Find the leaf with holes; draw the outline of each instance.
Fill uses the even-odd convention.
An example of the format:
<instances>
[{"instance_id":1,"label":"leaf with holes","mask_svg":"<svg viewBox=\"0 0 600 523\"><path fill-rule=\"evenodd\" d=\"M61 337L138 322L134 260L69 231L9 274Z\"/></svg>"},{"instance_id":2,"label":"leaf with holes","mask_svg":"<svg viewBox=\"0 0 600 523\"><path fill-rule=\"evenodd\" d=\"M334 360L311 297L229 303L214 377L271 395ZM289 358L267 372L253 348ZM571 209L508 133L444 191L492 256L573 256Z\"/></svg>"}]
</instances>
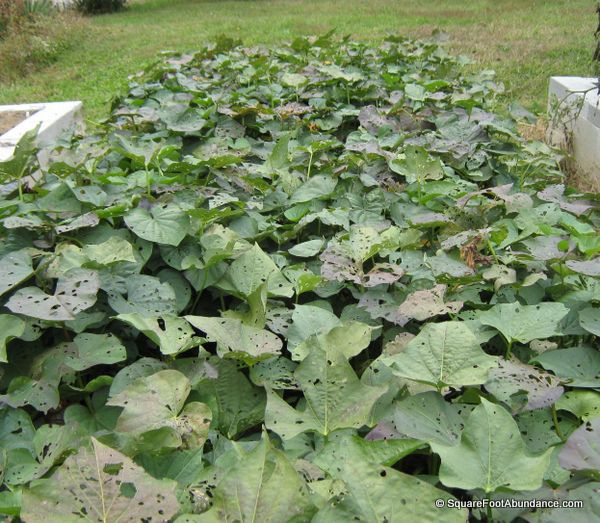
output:
<instances>
[{"instance_id":1,"label":"leaf with holes","mask_svg":"<svg viewBox=\"0 0 600 523\"><path fill-rule=\"evenodd\" d=\"M316 350L322 350L327 353L339 351L348 359L358 355L369 346L371 339L371 335L373 328L366 324L359 322L350 322L343 322L330 329L325 329L319 333L313 334L297 346L290 350L291 354L293 360L300 361L311 353Z\"/></svg>"},{"instance_id":2,"label":"leaf with holes","mask_svg":"<svg viewBox=\"0 0 600 523\"><path fill-rule=\"evenodd\" d=\"M35 318L52 321L63 321L75 319L78 313L91 307L95 303L100 284L98 274L94 271L82 269L72 269L59 278L54 295L49 295L37 287L29 287L20 289L13 294L6 305L12 312Z\"/></svg>"},{"instance_id":3,"label":"leaf with holes","mask_svg":"<svg viewBox=\"0 0 600 523\"><path fill-rule=\"evenodd\" d=\"M66 513L72 521L94 518L100 521L112 521L133 522L142 519L152 520L158 516L162 520L169 520L179 509L179 504L175 495L176 482L169 480L158 480L149 475L129 458L92 438L91 449L86 447L81 448L78 453L68 458L56 471L50 479L43 480L23 491L21 517L28 522L36 523L65 521Z\"/></svg>"},{"instance_id":4,"label":"leaf with holes","mask_svg":"<svg viewBox=\"0 0 600 523\"><path fill-rule=\"evenodd\" d=\"M600 393L595 391L581 390L576 390L565 393L555 404L557 410L564 410L570 412L584 421L588 421L596 417L600 417Z\"/></svg>"},{"instance_id":5,"label":"leaf with holes","mask_svg":"<svg viewBox=\"0 0 600 523\"><path fill-rule=\"evenodd\" d=\"M217 352L220 357L229 357L243 360L250 364L281 354L282 342L280 338L271 332L244 324L241 320L233 318L223 318L192 316L186 316L185 319L195 327L205 333L208 341L217 343Z\"/></svg>"},{"instance_id":6,"label":"leaf with holes","mask_svg":"<svg viewBox=\"0 0 600 523\"><path fill-rule=\"evenodd\" d=\"M399 514L408 514L417 521L442 521L450 523L459 523L465 521L467 514L466 509L444 508L437 508L437 500L443 500L447 506L449 500L455 501L454 497L426 482L414 477L378 463L386 458L373 453L364 453L364 447L354 438L327 444L315 460L335 479L344 482L344 495L339 498L333 497L321 509L312 521L320 523L341 522L357 519L361 521L396 521Z\"/></svg>"},{"instance_id":7,"label":"leaf with holes","mask_svg":"<svg viewBox=\"0 0 600 523\"><path fill-rule=\"evenodd\" d=\"M115 290L111 289L108 293L108 303L118 314L139 314L144 316L155 317L166 315L177 315L177 298L173 289L169 283L162 283L158 278L146 275L133 275L125 280L124 285L124 289Z\"/></svg>"},{"instance_id":8,"label":"leaf with holes","mask_svg":"<svg viewBox=\"0 0 600 523\"><path fill-rule=\"evenodd\" d=\"M245 452L240 448L231 466L224 472L211 493L212 507L206 515L207 521L270 521L309 520L314 510L311 502L307 485L288 458L282 451L273 447L266 432L263 431L262 438L251 451Z\"/></svg>"},{"instance_id":9,"label":"leaf with holes","mask_svg":"<svg viewBox=\"0 0 600 523\"><path fill-rule=\"evenodd\" d=\"M465 489L481 488L487 493L493 492L501 488L507 488L513 490L533 490L540 487L551 456L551 449L537 456L527 450L521 436L517 425L510 413L501 407L481 398L481 404L474 409L467 420L458 445L450 446L431 443L432 448L441 458L439 477L444 486Z\"/></svg>"},{"instance_id":10,"label":"leaf with holes","mask_svg":"<svg viewBox=\"0 0 600 523\"><path fill-rule=\"evenodd\" d=\"M497 368L491 369L485 387L494 397L509 406L513 412L532 410L550 406L563 394L564 389L560 384L560 379L533 366L524 364L516 360L500 360Z\"/></svg>"},{"instance_id":11,"label":"leaf with holes","mask_svg":"<svg viewBox=\"0 0 600 523\"><path fill-rule=\"evenodd\" d=\"M600 387L600 352L592 347L583 346L547 351L537 356L532 360L539 364L544 368L551 371L566 382L570 387L589 388L596 388Z\"/></svg>"},{"instance_id":12,"label":"leaf with holes","mask_svg":"<svg viewBox=\"0 0 600 523\"><path fill-rule=\"evenodd\" d=\"M108 401L106 405L124 407L117 421L116 430L134 435L141 435L150 431L165 428L169 429L178 437L180 444L189 449L203 445L208 434L208 430L212 417L210 409L207 405L199 402L191 402L186 404L186 400L191 390L191 384L184 374L174 370L163 370L149 376L138 379Z\"/></svg>"},{"instance_id":13,"label":"leaf with holes","mask_svg":"<svg viewBox=\"0 0 600 523\"><path fill-rule=\"evenodd\" d=\"M26 251L22 250L7 254L0 259L0 296L30 277L33 273L32 260L30 255Z\"/></svg>"},{"instance_id":14,"label":"leaf with holes","mask_svg":"<svg viewBox=\"0 0 600 523\"><path fill-rule=\"evenodd\" d=\"M536 339L542 339L561 335L560 328L560 322L570 311L561 303L552 303L546 302L535 305L522 305L514 301L513 303L495 305L486 311L479 313L479 319L481 323L496 328L510 342L515 341L526 343Z\"/></svg>"},{"instance_id":15,"label":"leaf with holes","mask_svg":"<svg viewBox=\"0 0 600 523\"><path fill-rule=\"evenodd\" d=\"M384 387L374 387L363 385L357 377L341 347L329 345L328 351L318 346L311 347L311 351L294 372L294 376L304 395L305 403L295 409L273 391L268 391L265 425L284 439L288 439L306 431L312 431L327 435L339 428L356 428L371 424L371 411L375 401L388 389Z\"/></svg>"},{"instance_id":16,"label":"leaf with holes","mask_svg":"<svg viewBox=\"0 0 600 523\"><path fill-rule=\"evenodd\" d=\"M430 384L436 387L474 385L485 383L490 369L497 367L497 358L489 355L482 351L479 343L470 329L461 322L443 322L426 324L418 335L409 342L405 350L392 356L383 356L383 362L391 367L394 373L401 377Z\"/></svg>"},{"instance_id":17,"label":"leaf with holes","mask_svg":"<svg viewBox=\"0 0 600 523\"><path fill-rule=\"evenodd\" d=\"M411 319L422 321L438 315L453 314L458 313L463 306L463 302L458 301L454 302L444 302L444 295L447 289L446 285L435 285L432 289L417 291L408 295L404 302L397 308L397 314L401 317L407 318L405 324Z\"/></svg>"},{"instance_id":18,"label":"leaf with holes","mask_svg":"<svg viewBox=\"0 0 600 523\"><path fill-rule=\"evenodd\" d=\"M116 318L136 328L151 340L158 345L162 354L169 355L177 354L184 352L201 344L202 340L201 338L194 336L194 331L185 319L174 316L150 317L143 316L139 314L132 313L128 314L119 314Z\"/></svg>"},{"instance_id":19,"label":"leaf with holes","mask_svg":"<svg viewBox=\"0 0 600 523\"><path fill-rule=\"evenodd\" d=\"M471 410L470 406L462 404L453 404L448 402L437 392L429 391L404 398L394 403L388 415L385 419L389 424L396 434L431 442L452 446L460 442L460 435L464 427L465 417Z\"/></svg>"},{"instance_id":20,"label":"leaf with holes","mask_svg":"<svg viewBox=\"0 0 600 523\"><path fill-rule=\"evenodd\" d=\"M65 358L65 364L74 370L81 371L97 365L110 365L125 360L127 356L126 350L119 339L115 336L111 334L104 334L83 333L76 335L73 341L74 349L73 353L69 355Z\"/></svg>"}]
</instances>

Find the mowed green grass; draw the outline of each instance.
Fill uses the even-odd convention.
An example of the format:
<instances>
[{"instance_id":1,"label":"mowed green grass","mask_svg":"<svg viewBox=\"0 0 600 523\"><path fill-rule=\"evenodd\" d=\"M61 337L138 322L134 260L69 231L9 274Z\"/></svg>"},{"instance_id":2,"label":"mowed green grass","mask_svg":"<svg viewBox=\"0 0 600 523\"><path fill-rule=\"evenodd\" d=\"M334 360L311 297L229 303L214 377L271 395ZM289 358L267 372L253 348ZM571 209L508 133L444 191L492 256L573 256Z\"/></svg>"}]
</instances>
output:
<instances>
[{"instance_id":1,"label":"mowed green grass","mask_svg":"<svg viewBox=\"0 0 600 523\"><path fill-rule=\"evenodd\" d=\"M11 85L0 85L0 103L77 99L83 101L88 119L95 120L107 114L109 100L127 87L128 77L160 57L161 50L187 51L197 49L216 35L223 34L241 39L246 44L281 42L299 35L321 34L333 28L340 34L351 34L354 38L377 41L390 32L416 37L428 37L436 28L449 34L451 50L476 60L478 68L494 69L507 88L507 99L518 101L535 112L545 109L547 81L550 75L590 75L595 71L590 58L594 48L593 32L596 24L595 0L133 0L128 10L115 14L91 17L86 35L52 65Z\"/></svg>"}]
</instances>

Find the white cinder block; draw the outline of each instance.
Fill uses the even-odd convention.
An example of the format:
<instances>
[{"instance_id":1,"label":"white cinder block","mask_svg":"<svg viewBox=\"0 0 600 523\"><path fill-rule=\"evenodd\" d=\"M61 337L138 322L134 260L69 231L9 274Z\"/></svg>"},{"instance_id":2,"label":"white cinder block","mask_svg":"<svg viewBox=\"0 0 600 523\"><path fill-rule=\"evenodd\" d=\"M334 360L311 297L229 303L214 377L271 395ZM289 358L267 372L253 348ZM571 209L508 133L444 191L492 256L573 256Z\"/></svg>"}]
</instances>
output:
<instances>
[{"instance_id":1,"label":"white cinder block","mask_svg":"<svg viewBox=\"0 0 600 523\"><path fill-rule=\"evenodd\" d=\"M83 125L82 112L82 103L77 101L59 102L29 104L7 105L0 106L0 112L32 112L30 116L7 132L0 136L0 162L9 159L12 155L15 146L25 133L39 126L38 135L38 145L43 148L58 140L66 132L74 130ZM42 165L46 162L48 155L43 149L38 156Z\"/></svg>"},{"instance_id":2,"label":"white cinder block","mask_svg":"<svg viewBox=\"0 0 600 523\"><path fill-rule=\"evenodd\" d=\"M552 77L550 81L548 107L550 124L548 137L552 144L564 148L571 145L573 156L579 170L585 176L600 183L600 91L597 78L567 77Z\"/></svg>"}]
</instances>

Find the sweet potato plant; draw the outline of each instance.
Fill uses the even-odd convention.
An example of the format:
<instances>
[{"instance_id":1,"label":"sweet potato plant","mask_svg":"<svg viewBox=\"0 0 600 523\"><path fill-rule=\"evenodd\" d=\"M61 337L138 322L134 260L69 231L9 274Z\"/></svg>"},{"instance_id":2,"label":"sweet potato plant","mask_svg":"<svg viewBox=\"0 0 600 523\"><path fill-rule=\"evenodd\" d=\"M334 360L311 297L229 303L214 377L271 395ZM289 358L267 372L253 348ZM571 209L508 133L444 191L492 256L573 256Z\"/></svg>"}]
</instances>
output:
<instances>
[{"instance_id":1,"label":"sweet potato plant","mask_svg":"<svg viewBox=\"0 0 600 523\"><path fill-rule=\"evenodd\" d=\"M373 46L326 34L274 48L246 47L225 37L193 54L170 56L135 79L100 130L61 144L48 167L38 169L31 136L25 138L12 160L1 164L0 358L3 363L0 390L1 513L29 522L102 521L386 522L423 521L594 521L598 519L600 404L600 307L600 244L597 194L579 194L565 186L558 153L543 143L521 138L515 118L530 117L523 109L497 107L498 86L490 70L474 74L437 44L390 37ZM583 508L537 509L502 502L534 499L583 500ZM488 509L467 509L468 501L487 500Z\"/></svg>"}]
</instances>

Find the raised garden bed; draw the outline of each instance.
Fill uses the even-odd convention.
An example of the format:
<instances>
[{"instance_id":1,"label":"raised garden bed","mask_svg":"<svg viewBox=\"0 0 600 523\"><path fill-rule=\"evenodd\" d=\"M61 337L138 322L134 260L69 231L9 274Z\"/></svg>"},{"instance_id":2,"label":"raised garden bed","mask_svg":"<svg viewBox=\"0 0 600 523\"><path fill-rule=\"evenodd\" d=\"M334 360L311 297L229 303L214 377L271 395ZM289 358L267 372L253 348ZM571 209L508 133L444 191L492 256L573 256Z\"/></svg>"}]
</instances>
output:
<instances>
[{"instance_id":1,"label":"raised garden bed","mask_svg":"<svg viewBox=\"0 0 600 523\"><path fill-rule=\"evenodd\" d=\"M26 133L38 128L37 139L38 146L42 148L55 142L64 133L82 126L81 102L74 102L56 102L8 105L0 106L0 161L4 161L11 157L15 146ZM46 160L47 155L44 151L39 158L43 164Z\"/></svg>"},{"instance_id":2,"label":"raised garden bed","mask_svg":"<svg viewBox=\"0 0 600 523\"><path fill-rule=\"evenodd\" d=\"M563 148L573 155L576 167L580 172L581 177L589 180L595 187L600 187L600 88L598 78L567 77L552 77L549 86L549 118L550 122L549 139L552 144Z\"/></svg>"}]
</instances>

